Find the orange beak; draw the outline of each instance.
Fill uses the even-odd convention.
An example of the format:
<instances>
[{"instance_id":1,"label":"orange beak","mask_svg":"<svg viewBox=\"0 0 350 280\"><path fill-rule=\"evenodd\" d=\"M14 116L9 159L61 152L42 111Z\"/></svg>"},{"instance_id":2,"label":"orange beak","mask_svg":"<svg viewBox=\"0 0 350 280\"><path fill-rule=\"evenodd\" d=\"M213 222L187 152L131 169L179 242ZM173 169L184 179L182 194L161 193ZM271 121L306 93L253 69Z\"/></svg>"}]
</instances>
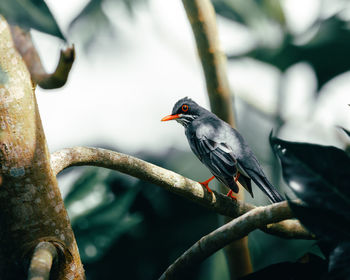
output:
<instances>
[{"instance_id":1,"label":"orange beak","mask_svg":"<svg viewBox=\"0 0 350 280\"><path fill-rule=\"evenodd\" d=\"M174 114L176 115L171 115L165 116L165 117L160 120L162 121L167 121L176 119L180 117L180 115L178 114Z\"/></svg>"}]
</instances>

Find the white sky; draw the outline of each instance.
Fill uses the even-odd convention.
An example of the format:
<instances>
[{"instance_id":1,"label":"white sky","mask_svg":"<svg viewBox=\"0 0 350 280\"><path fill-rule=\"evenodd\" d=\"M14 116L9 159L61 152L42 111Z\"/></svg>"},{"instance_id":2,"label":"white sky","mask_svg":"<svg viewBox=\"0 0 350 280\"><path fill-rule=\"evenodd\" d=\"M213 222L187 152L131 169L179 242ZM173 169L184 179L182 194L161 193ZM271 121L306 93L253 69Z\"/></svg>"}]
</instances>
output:
<instances>
[{"instance_id":1,"label":"white sky","mask_svg":"<svg viewBox=\"0 0 350 280\"><path fill-rule=\"evenodd\" d=\"M61 89L50 91L37 89L37 96L42 119L49 146L51 150L78 145L91 145L102 143L119 147L123 152L132 153L145 149L152 151L160 150L173 146L183 149L189 149L181 126L176 123L161 123L160 119L171 112L173 104L182 97L189 96L205 107L208 105L203 77L190 27L180 0L150 0L149 9L138 8L135 20L129 20L124 12L108 7L108 13L113 14L122 30L119 34L123 40L101 44L101 51L90 56L83 53L81 48L77 43L77 58L66 86ZM311 139L316 142L340 145L332 126L339 125L350 128L350 112L348 108L350 84L349 74L330 83L324 89L324 93L314 108L312 96L315 90L315 79L312 69L306 64L301 64L289 69L287 77L289 84L287 103L285 107L285 116L291 123L281 132L286 139L305 140ZM275 111L276 95L280 73L276 68L254 61L245 59L228 64L229 80L234 91L248 102L257 104L265 112ZM285 0L284 5L287 10L287 19L294 33L299 34L313 23L320 7L317 0ZM254 44L250 35L242 27L220 18L218 23L223 49L239 51ZM64 31L70 21L81 9L87 1L83 0L46 0ZM58 58L59 49L63 44L51 37L34 31L34 36L44 63L48 69L53 69Z\"/></svg>"}]
</instances>

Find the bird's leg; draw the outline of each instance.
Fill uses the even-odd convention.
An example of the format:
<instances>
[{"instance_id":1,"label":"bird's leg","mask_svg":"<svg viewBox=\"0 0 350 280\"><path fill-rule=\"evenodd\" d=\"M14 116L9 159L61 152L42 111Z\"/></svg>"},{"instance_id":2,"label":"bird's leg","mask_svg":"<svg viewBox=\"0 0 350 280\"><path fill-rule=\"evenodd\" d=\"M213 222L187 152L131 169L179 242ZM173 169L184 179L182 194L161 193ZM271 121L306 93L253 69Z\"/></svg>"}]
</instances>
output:
<instances>
[{"instance_id":1,"label":"bird's leg","mask_svg":"<svg viewBox=\"0 0 350 280\"><path fill-rule=\"evenodd\" d=\"M209 187L208 184L209 186L209 182L215 178L215 176L213 176L207 180L203 182L198 182L205 187L209 193L212 193L212 191Z\"/></svg>"},{"instance_id":2,"label":"bird's leg","mask_svg":"<svg viewBox=\"0 0 350 280\"><path fill-rule=\"evenodd\" d=\"M230 189L228 193L227 192L227 196L235 200L237 200L237 197L232 194L234 192Z\"/></svg>"},{"instance_id":3,"label":"bird's leg","mask_svg":"<svg viewBox=\"0 0 350 280\"><path fill-rule=\"evenodd\" d=\"M233 198L234 200L238 200L237 199L232 193L234 192L230 189L228 193L227 192L227 196ZM236 181L234 182L237 182L240 175L240 174L238 171L237 173L234 180Z\"/></svg>"}]
</instances>

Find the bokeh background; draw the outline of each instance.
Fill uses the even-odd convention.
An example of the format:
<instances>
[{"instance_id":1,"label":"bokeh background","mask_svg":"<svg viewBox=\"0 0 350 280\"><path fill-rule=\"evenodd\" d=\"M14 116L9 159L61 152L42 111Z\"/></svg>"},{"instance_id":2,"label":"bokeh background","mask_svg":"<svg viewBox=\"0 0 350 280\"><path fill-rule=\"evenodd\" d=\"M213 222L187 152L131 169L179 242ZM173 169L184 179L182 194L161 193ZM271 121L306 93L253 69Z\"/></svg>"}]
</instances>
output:
<instances>
[{"instance_id":1,"label":"bokeh background","mask_svg":"<svg viewBox=\"0 0 350 280\"><path fill-rule=\"evenodd\" d=\"M182 97L189 96L204 107L209 107L204 80L191 29L180 0L90 0L60 1L46 0L48 5L70 43L75 43L77 55L68 83L61 89L47 91L38 88L36 92L42 119L50 150L80 145L103 147L134 155L199 181L211 176L190 151L181 126L176 123L161 123L160 119L171 112L173 104ZM337 126L350 129L350 56L350 3L345 0L214 0L222 49L228 57L228 73L239 130L254 150L272 182L284 193L290 194L281 180L279 165L268 144L268 136L272 129L277 136L287 140L312 142L344 148L348 144L344 133ZM88 279L155 279L188 247L218 226L218 216L202 208L154 186L116 172L97 168L75 168L65 171L58 179L76 236ZM284 240L256 231L248 236L254 269L258 270L276 262L294 261L309 251L319 254L314 242ZM60 39L32 30L35 43L44 64L48 70L53 70L57 62L60 48L65 47ZM224 254L219 252L189 273L188 279L229 279ZM257 189L254 200L246 196L248 202L261 205L269 202Z\"/></svg>"}]
</instances>

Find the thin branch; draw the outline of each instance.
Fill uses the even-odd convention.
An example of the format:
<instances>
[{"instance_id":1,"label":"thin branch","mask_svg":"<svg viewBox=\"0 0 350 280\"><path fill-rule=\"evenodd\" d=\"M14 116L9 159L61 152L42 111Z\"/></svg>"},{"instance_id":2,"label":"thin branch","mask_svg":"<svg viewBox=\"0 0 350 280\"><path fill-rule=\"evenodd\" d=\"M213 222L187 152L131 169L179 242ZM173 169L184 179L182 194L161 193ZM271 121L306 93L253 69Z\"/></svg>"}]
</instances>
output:
<instances>
[{"instance_id":1,"label":"thin branch","mask_svg":"<svg viewBox=\"0 0 350 280\"><path fill-rule=\"evenodd\" d=\"M55 176L64 169L73 166L92 165L116 170L121 172L157 185L162 187L167 190L180 195L222 215L235 218L255 208L255 206L239 201L235 201L214 191L210 195L201 184L176 173L139 159L128 155L108 150L97 148L77 147L65 149L56 152L51 155L51 166ZM261 227L264 232L287 238L314 239L314 237L302 227L298 221L294 220L288 220L280 223Z\"/></svg>"},{"instance_id":2,"label":"thin branch","mask_svg":"<svg viewBox=\"0 0 350 280\"><path fill-rule=\"evenodd\" d=\"M53 261L57 258L57 251L55 247L52 243L48 242L40 242L35 248L30 264L28 272L28 280L49 280Z\"/></svg>"},{"instance_id":3,"label":"thin branch","mask_svg":"<svg viewBox=\"0 0 350 280\"><path fill-rule=\"evenodd\" d=\"M28 69L31 75L32 81L36 84L45 89L52 89L62 87L66 82L73 63L75 58L75 51L74 46L66 48L65 50L61 50L60 55L59 61L55 70L53 73L47 73L44 68L41 62L40 58L34 45L33 46L32 38L29 31L26 31L17 26L11 26L11 31L14 42L16 48L23 58Z\"/></svg>"},{"instance_id":4,"label":"thin branch","mask_svg":"<svg viewBox=\"0 0 350 280\"><path fill-rule=\"evenodd\" d=\"M235 219L203 237L178 258L173 264L169 266L159 279L162 280L181 279L180 275L192 266L202 261L230 243L234 241L242 238L254 230L260 228L269 224L276 223L283 220L292 218L293 214L288 206L288 202L284 201L279 203L274 204L263 207L258 207Z\"/></svg>"}]
</instances>

